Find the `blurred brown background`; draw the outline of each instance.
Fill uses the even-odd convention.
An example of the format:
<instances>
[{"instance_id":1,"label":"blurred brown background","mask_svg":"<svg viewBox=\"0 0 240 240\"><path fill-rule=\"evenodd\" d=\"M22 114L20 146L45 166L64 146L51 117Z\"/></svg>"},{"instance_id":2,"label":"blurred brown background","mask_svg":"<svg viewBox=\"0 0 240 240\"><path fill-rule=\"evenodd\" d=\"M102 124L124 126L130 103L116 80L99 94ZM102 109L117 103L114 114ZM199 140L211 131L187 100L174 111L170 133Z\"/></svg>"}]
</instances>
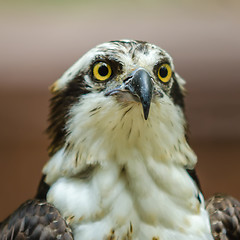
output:
<instances>
[{"instance_id":1,"label":"blurred brown background","mask_svg":"<svg viewBox=\"0 0 240 240\"><path fill-rule=\"evenodd\" d=\"M85 52L97 44L105 41L126 38L144 40L154 43L165 49L173 56L177 72L187 80L188 95L186 100L187 108L187 114L190 125L191 132L190 136L191 144L199 157L198 172L206 198L216 192L223 192L231 194L240 199L239 183L240 177L240 79L239 75L240 59L240 6L239 1L220 0L186 1L139 0L131 1L126 0L116 1L105 0L97 1L66 1L62 0L54 1L16 1L1 2L0 13L0 221L16 208L24 201L34 196L41 174L41 168L48 159L46 150L48 143L47 137L44 133L47 123L49 93L48 88L59 76Z\"/></svg>"}]
</instances>

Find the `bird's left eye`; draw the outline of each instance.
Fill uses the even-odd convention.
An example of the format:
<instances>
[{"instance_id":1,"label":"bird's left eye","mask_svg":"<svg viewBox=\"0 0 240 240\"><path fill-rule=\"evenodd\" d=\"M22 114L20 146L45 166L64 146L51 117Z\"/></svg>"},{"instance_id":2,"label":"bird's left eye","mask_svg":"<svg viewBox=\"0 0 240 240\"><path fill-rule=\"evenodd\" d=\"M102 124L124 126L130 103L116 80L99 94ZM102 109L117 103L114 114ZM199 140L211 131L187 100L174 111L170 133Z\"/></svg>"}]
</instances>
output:
<instances>
[{"instance_id":1,"label":"bird's left eye","mask_svg":"<svg viewBox=\"0 0 240 240\"><path fill-rule=\"evenodd\" d=\"M161 81L165 83L169 82L169 79L170 81L172 75L172 71L170 65L168 64L164 64L160 65L160 66L158 70L158 77Z\"/></svg>"},{"instance_id":2,"label":"bird's left eye","mask_svg":"<svg viewBox=\"0 0 240 240\"><path fill-rule=\"evenodd\" d=\"M103 81L107 80L111 77L112 73L112 69L111 69L110 65L104 62L98 62L94 64L93 69L93 75L95 79L99 81Z\"/></svg>"}]
</instances>

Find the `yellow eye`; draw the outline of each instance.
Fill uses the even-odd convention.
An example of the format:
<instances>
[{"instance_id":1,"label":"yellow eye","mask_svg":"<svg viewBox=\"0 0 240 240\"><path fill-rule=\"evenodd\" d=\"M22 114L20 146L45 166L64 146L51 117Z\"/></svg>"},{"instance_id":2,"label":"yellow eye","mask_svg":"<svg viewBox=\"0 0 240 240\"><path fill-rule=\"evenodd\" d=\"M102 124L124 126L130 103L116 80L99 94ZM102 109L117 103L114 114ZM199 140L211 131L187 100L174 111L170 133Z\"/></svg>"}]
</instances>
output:
<instances>
[{"instance_id":1,"label":"yellow eye","mask_svg":"<svg viewBox=\"0 0 240 240\"><path fill-rule=\"evenodd\" d=\"M94 65L93 70L93 75L96 80L100 81L104 81L110 78L112 74L112 70L109 64L108 64L104 62L98 62Z\"/></svg>"},{"instance_id":2,"label":"yellow eye","mask_svg":"<svg viewBox=\"0 0 240 240\"><path fill-rule=\"evenodd\" d=\"M163 64L159 67L158 72L158 77L162 82L166 83L171 79L172 73L171 66L170 68L169 64Z\"/></svg>"}]
</instances>

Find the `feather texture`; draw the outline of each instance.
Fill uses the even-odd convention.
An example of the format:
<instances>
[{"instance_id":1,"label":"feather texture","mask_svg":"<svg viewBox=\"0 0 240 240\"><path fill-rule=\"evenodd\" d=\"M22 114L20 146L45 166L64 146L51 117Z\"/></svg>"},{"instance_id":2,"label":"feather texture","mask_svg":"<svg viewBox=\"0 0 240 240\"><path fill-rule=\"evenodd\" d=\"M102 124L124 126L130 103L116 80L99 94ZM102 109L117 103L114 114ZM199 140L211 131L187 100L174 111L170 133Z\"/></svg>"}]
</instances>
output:
<instances>
[{"instance_id":1,"label":"feather texture","mask_svg":"<svg viewBox=\"0 0 240 240\"><path fill-rule=\"evenodd\" d=\"M214 237L215 240L239 240L240 238L240 202L234 198L233 197L220 194L218 194L210 198L206 203L206 208L209 213L211 225L212 233Z\"/></svg>"},{"instance_id":2,"label":"feather texture","mask_svg":"<svg viewBox=\"0 0 240 240\"><path fill-rule=\"evenodd\" d=\"M20 206L11 216L1 223L0 228L0 240L21 240L27 239L34 240L38 239L43 240L53 240L57 239L66 240L73 240L72 230L69 228L57 209L51 204L45 201L37 200L29 200Z\"/></svg>"}]
</instances>

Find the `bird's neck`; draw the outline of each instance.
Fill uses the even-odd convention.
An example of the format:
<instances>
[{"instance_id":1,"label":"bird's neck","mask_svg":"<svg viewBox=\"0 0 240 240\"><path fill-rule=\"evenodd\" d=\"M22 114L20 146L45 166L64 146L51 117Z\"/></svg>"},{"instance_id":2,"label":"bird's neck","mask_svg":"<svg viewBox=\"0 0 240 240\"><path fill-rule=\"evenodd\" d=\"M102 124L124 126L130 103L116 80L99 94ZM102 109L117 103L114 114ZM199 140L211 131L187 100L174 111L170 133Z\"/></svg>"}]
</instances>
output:
<instances>
[{"instance_id":1,"label":"bird's neck","mask_svg":"<svg viewBox=\"0 0 240 240\"><path fill-rule=\"evenodd\" d=\"M144 120L141 104L131 104L125 107L116 105L116 102L107 102L104 97L97 108L90 107L86 108L85 104L80 103L71 110L71 120L67 124L68 136L66 139L66 143L59 152L54 155L46 166L44 172L48 172L47 168L51 168L49 174L56 180L55 174L60 176L62 174L69 176L77 174L88 167L88 165L107 165L109 161L115 161L119 166L123 166L134 159L145 159L146 162L149 157L154 159L158 162L164 162L167 164L175 164L184 168L194 168L196 161L196 157L185 138L185 118L180 108L170 103L167 104L153 103L150 112L148 120ZM54 165L55 172L52 171L52 167L47 165ZM114 113L108 109L115 109Z\"/></svg>"}]
</instances>

